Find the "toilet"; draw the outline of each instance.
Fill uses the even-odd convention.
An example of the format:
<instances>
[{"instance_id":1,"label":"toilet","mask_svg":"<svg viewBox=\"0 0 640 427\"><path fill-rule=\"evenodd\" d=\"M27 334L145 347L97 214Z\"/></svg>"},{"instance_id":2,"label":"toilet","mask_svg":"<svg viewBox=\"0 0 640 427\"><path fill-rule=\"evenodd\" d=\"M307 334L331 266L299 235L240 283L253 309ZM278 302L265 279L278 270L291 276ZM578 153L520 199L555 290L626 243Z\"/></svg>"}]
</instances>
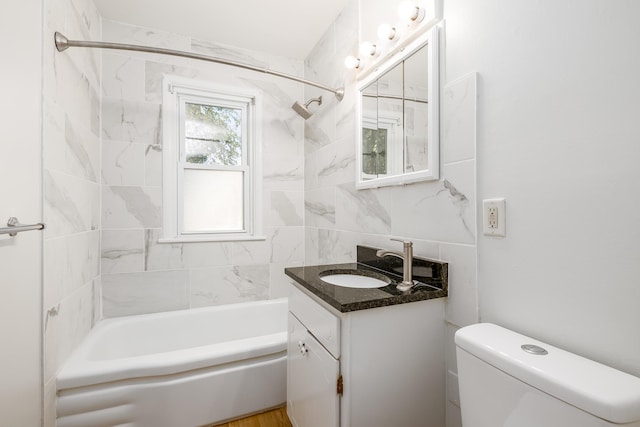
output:
<instances>
[{"instance_id":1,"label":"toilet","mask_svg":"<svg viewBox=\"0 0 640 427\"><path fill-rule=\"evenodd\" d=\"M610 427L615 426L640 427L640 378L619 371L493 324L482 323L465 327L457 331L455 337L462 420L463 427Z\"/></svg>"}]
</instances>

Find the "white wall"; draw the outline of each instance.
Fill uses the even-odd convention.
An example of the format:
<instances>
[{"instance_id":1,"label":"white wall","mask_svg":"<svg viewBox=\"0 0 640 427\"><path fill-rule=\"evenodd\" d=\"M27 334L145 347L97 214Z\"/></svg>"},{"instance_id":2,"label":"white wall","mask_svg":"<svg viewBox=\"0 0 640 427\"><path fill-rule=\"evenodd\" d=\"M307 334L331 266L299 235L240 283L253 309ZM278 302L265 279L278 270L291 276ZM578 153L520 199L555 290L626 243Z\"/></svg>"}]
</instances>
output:
<instances>
[{"instance_id":1,"label":"white wall","mask_svg":"<svg viewBox=\"0 0 640 427\"><path fill-rule=\"evenodd\" d=\"M473 69L479 73L478 166L479 199L502 196L507 198L507 238L478 237L480 310L482 320L505 326L636 375L640 375L640 286L638 280L640 273L640 167L640 131L637 124L640 117L640 28L637 24L640 4L635 0L496 1L446 0L447 40L447 78L454 78Z\"/></svg>"},{"instance_id":2,"label":"white wall","mask_svg":"<svg viewBox=\"0 0 640 427\"><path fill-rule=\"evenodd\" d=\"M40 1L12 3L10 13L0 12L0 49L3 53L0 84L3 101L0 105L0 204L0 227L5 227L9 217L16 216L24 223L40 222L42 217L41 130L41 36L42 5ZM29 231L13 237L0 235L0 361L0 376L2 383L0 390L0 424L8 426L32 427L41 426L42 406L41 367L42 248L42 231Z\"/></svg>"}]
</instances>

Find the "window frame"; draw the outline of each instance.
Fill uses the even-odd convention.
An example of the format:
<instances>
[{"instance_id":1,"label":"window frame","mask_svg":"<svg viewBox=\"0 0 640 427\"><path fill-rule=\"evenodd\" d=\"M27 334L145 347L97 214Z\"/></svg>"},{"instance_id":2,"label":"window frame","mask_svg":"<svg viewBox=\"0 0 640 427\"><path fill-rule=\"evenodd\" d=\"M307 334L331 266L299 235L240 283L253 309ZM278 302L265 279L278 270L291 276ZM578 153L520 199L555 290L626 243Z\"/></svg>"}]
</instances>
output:
<instances>
[{"instance_id":1,"label":"window frame","mask_svg":"<svg viewBox=\"0 0 640 427\"><path fill-rule=\"evenodd\" d=\"M261 157L262 134L261 129L262 99L260 92L234 86L213 84L208 82L169 75L163 75L162 90L162 116L163 172L162 188L163 198L163 227L160 242L235 241L265 240L262 227L262 180ZM242 171L244 195L243 206L243 230L213 231L183 231L184 203L183 187L185 170L225 170ZM186 162L186 154L184 149L185 131L184 120L186 103L195 103L242 109L242 161L240 166L208 165Z\"/></svg>"}]
</instances>

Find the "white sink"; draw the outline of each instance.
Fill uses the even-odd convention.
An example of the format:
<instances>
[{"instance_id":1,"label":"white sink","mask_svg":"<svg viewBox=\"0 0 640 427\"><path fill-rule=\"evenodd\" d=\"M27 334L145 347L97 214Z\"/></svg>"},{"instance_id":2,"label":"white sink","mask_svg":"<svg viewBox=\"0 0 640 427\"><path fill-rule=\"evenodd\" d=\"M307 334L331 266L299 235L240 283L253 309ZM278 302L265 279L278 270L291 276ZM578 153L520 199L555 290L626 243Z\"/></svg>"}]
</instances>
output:
<instances>
[{"instance_id":1,"label":"white sink","mask_svg":"<svg viewBox=\"0 0 640 427\"><path fill-rule=\"evenodd\" d=\"M388 279L384 280L381 278L374 277L357 273L356 274L340 273L331 273L333 274L321 275L320 279L323 281L338 286L344 287L365 289L366 288L378 288L387 286L390 282Z\"/></svg>"}]
</instances>

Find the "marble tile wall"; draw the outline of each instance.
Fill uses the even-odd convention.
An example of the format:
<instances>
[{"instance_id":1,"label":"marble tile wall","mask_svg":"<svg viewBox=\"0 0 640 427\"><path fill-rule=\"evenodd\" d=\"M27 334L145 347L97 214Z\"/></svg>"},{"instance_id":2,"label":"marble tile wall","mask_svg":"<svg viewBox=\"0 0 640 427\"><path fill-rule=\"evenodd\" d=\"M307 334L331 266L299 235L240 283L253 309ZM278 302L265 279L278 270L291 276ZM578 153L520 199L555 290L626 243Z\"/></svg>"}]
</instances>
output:
<instances>
[{"instance_id":1,"label":"marble tile wall","mask_svg":"<svg viewBox=\"0 0 640 427\"><path fill-rule=\"evenodd\" d=\"M476 76L472 73L452 82L442 82L441 133L441 176L439 180L402 186L363 190L355 190L355 147L356 131L354 97L356 78L355 71L345 71L342 62L345 57L358 52L358 3L354 0L340 15L305 60L305 77L339 86L346 85L346 97L338 104L333 98L305 122L305 264L312 264L354 261L356 243L399 250L398 243L389 241L390 236L414 241L414 254L449 262L449 295L446 308L446 325L448 331L447 362L447 427L460 426L453 335L458 328L478 321L476 250L476 152L475 148ZM313 88L305 88L305 99L318 95Z\"/></svg>"},{"instance_id":2,"label":"marble tile wall","mask_svg":"<svg viewBox=\"0 0 640 427\"><path fill-rule=\"evenodd\" d=\"M100 176L101 172L100 125L100 57L98 52L79 49L58 53L53 42L53 31L61 31L70 38L87 39L101 39L100 18L92 0L45 0L43 85L44 220L48 227L44 230L43 338L44 358L43 380L45 387L44 426L55 426L55 374L73 350L82 340L99 317L100 257Z\"/></svg>"},{"instance_id":3,"label":"marble tile wall","mask_svg":"<svg viewBox=\"0 0 640 427\"><path fill-rule=\"evenodd\" d=\"M303 89L299 83L218 64L141 53L112 51L102 53L102 146L101 251L103 315L109 317L206 306L286 296L286 280L282 272L285 266L301 265L304 261L304 158L303 121L290 107L294 101L303 99ZM164 142L161 133L161 83L163 73L260 90L263 94L263 221L267 241L190 243L158 243L162 218L162 150ZM302 76L303 61L273 56L154 30L103 20L103 38L110 41L172 48L205 54Z\"/></svg>"}]
</instances>

